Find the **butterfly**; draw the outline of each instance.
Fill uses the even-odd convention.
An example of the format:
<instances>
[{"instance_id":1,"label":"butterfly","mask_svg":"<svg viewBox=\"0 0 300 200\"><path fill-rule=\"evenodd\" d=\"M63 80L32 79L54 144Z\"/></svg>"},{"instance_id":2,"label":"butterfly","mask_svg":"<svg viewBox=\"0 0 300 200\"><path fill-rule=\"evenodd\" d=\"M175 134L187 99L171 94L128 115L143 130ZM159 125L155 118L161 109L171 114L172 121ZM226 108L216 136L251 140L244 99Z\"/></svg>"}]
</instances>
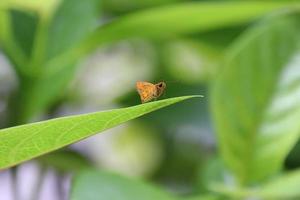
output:
<instances>
[{"instance_id":1,"label":"butterfly","mask_svg":"<svg viewBox=\"0 0 300 200\"><path fill-rule=\"evenodd\" d=\"M142 103L145 103L150 101L155 100L162 95L166 87L166 83L164 82L160 82L156 84L153 84L148 82L138 81L136 84L136 88L138 93L139 93Z\"/></svg>"}]
</instances>

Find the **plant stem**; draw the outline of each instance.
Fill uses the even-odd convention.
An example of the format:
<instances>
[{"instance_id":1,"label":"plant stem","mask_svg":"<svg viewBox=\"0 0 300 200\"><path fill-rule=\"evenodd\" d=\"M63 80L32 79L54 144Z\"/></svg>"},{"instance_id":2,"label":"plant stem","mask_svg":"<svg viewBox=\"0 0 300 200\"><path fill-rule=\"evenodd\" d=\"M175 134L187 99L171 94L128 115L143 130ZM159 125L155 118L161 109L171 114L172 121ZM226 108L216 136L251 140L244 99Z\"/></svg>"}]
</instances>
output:
<instances>
[{"instance_id":1,"label":"plant stem","mask_svg":"<svg viewBox=\"0 0 300 200\"><path fill-rule=\"evenodd\" d=\"M34 85L39 83L33 78L31 77L20 77L19 80L19 87L11 97L9 101L9 113L8 126L14 126L26 123L30 120L31 116L32 118L30 111L32 103L32 99L30 97L34 91Z\"/></svg>"}]
</instances>

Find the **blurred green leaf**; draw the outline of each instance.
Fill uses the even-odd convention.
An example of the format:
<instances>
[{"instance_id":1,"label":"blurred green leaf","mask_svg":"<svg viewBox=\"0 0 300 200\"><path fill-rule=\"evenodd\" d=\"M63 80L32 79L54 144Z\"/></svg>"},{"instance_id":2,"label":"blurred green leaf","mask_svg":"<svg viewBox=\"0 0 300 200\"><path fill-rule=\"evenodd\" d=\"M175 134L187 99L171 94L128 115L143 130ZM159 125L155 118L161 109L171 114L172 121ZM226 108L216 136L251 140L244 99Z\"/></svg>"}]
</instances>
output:
<instances>
[{"instance_id":1,"label":"blurred green leaf","mask_svg":"<svg viewBox=\"0 0 300 200\"><path fill-rule=\"evenodd\" d=\"M30 159L73 143L100 132L118 125L132 119L166 106L191 98L201 96L183 96L144 104L126 108L80 115L60 118L9 128L0 130L0 169L9 167Z\"/></svg>"},{"instance_id":2,"label":"blurred green leaf","mask_svg":"<svg viewBox=\"0 0 300 200\"><path fill-rule=\"evenodd\" d=\"M23 70L21 70L21 65L27 61L24 51L23 51L15 38L14 32L13 21L13 13L6 10L1 10L0 8L0 47L10 60L18 73L19 73Z\"/></svg>"},{"instance_id":3,"label":"blurred green leaf","mask_svg":"<svg viewBox=\"0 0 300 200\"><path fill-rule=\"evenodd\" d=\"M295 170L297 171L287 173L280 176L271 180L267 183L262 186L257 193L258 193L258 196L264 199L280 200L285 199L295 199L295 200L300 198L300 189L299 191L300 183L300 170Z\"/></svg>"},{"instance_id":4,"label":"blurred green leaf","mask_svg":"<svg viewBox=\"0 0 300 200\"><path fill-rule=\"evenodd\" d=\"M6 39L7 37L8 21L8 13L6 11L0 10L0 45L3 46L2 42L3 43Z\"/></svg>"},{"instance_id":5,"label":"blurred green leaf","mask_svg":"<svg viewBox=\"0 0 300 200\"><path fill-rule=\"evenodd\" d=\"M278 172L282 167L283 162L288 153L299 138L300 128L299 119L300 115L299 96L299 82L300 72L299 45L300 43L299 16L285 14L272 17L255 26L242 35L229 50L227 57L226 66L223 72L219 77L213 89L212 95L213 99L212 104L212 108L217 127L218 139L222 155L225 162L233 172L240 183L248 183L257 181Z\"/></svg>"},{"instance_id":6,"label":"blurred green leaf","mask_svg":"<svg viewBox=\"0 0 300 200\"><path fill-rule=\"evenodd\" d=\"M216 72L220 61L221 57L220 53L208 46L196 40L179 39L172 41L163 46L163 62L165 62L166 69L171 78L178 81L189 84L195 84L207 81L212 79Z\"/></svg>"},{"instance_id":7,"label":"blurred green leaf","mask_svg":"<svg viewBox=\"0 0 300 200\"><path fill-rule=\"evenodd\" d=\"M102 0L102 5L104 8L105 12L108 12L109 15L114 14L114 15L118 14L131 12L135 10L138 10L156 6L162 6L168 4L174 3L182 1L186 1L184 0L142 0L144 1L136 0L127 1L121 0L117 0L113 1L109 0Z\"/></svg>"},{"instance_id":8,"label":"blurred green leaf","mask_svg":"<svg viewBox=\"0 0 300 200\"><path fill-rule=\"evenodd\" d=\"M295 5L290 3L274 2L219 2L193 2L191 3L179 4L150 9L138 12L124 16L112 22L100 27L86 40L78 47L73 49L72 51L66 52L60 56L49 61L48 65L58 67L50 69L50 73L60 69L60 66L55 66L60 63L66 63L83 55L106 43L128 38L133 37L148 37L153 38L170 36L180 34L184 34L196 32L200 32L247 23L273 10L288 6L289 5Z\"/></svg>"},{"instance_id":9,"label":"blurred green leaf","mask_svg":"<svg viewBox=\"0 0 300 200\"><path fill-rule=\"evenodd\" d=\"M27 57L31 56L32 49L35 36L36 28L38 19L36 14L29 13L17 10L12 10L10 11L11 21L12 31L13 37L24 53ZM23 63L24 66L27 63Z\"/></svg>"},{"instance_id":10,"label":"blurred green leaf","mask_svg":"<svg viewBox=\"0 0 300 200\"><path fill-rule=\"evenodd\" d=\"M138 180L126 178L119 175L104 171L89 170L91 171L84 171L76 176L72 186L71 195L71 200L121 200L119 199L126 200L174 200L174 198L169 194L163 191L159 188L155 186L145 182Z\"/></svg>"},{"instance_id":11,"label":"blurred green leaf","mask_svg":"<svg viewBox=\"0 0 300 200\"><path fill-rule=\"evenodd\" d=\"M49 105L51 103L64 95L62 92L69 82L73 77L75 71L75 67L68 67L60 69L60 71L50 76L45 74L39 77L20 77L20 86L17 95L12 99L11 112L11 121L13 125L26 123L34 116L44 111Z\"/></svg>"},{"instance_id":12,"label":"blurred green leaf","mask_svg":"<svg viewBox=\"0 0 300 200\"><path fill-rule=\"evenodd\" d=\"M287 5L282 3L272 2L235 2L231 3L227 2L224 3L220 2L192 2L194 3L189 3L173 5L146 10L125 16L105 26L99 28L89 39L90 43L85 44L94 47L104 42L127 37L144 36L148 37L167 36L174 34L206 31L234 25L246 23L262 15L275 9L277 9ZM200 19L198 20L190 20L192 19Z\"/></svg>"},{"instance_id":13,"label":"blurred green leaf","mask_svg":"<svg viewBox=\"0 0 300 200\"><path fill-rule=\"evenodd\" d=\"M64 150L62 151L56 151L45 155L38 158L39 163L46 166L50 166L55 168L56 170L64 172L78 172L81 170L92 167L92 165L90 161L86 158L80 154L74 151L68 150Z\"/></svg>"},{"instance_id":14,"label":"blurred green leaf","mask_svg":"<svg viewBox=\"0 0 300 200\"><path fill-rule=\"evenodd\" d=\"M47 48L47 55L49 59L60 54L72 48L85 38L89 34L96 29L98 24L99 12L99 0L84 0L86 1L78 0L64 0L60 5L56 11L50 25L49 30L49 36ZM76 23L73 22L76 18Z\"/></svg>"},{"instance_id":15,"label":"blurred green leaf","mask_svg":"<svg viewBox=\"0 0 300 200\"><path fill-rule=\"evenodd\" d=\"M237 26L231 27L227 27L220 29L213 30L204 32L198 33L191 35L192 38L200 40L203 43L216 51L222 52L222 53L231 45L234 40L248 28L251 24L247 23L246 24L242 24Z\"/></svg>"},{"instance_id":16,"label":"blurred green leaf","mask_svg":"<svg viewBox=\"0 0 300 200\"><path fill-rule=\"evenodd\" d=\"M220 158L215 156L207 160L205 164L199 169L198 176L198 185L197 183L198 188L197 189L202 192L206 192L210 191L210 185L214 184L215 183L225 183L225 178L227 174L226 175L227 172L225 167L224 164Z\"/></svg>"}]
</instances>

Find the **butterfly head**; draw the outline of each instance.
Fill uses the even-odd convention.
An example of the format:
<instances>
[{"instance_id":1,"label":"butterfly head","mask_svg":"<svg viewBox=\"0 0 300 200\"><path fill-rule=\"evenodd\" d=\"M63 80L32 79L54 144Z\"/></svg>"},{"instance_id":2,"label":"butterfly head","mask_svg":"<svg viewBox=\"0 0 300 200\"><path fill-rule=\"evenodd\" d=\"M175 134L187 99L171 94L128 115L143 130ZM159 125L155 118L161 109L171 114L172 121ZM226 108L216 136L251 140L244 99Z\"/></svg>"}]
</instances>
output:
<instances>
[{"instance_id":1,"label":"butterfly head","mask_svg":"<svg viewBox=\"0 0 300 200\"><path fill-rule=\"evenodd\" d=\"M161 96L163 93L166 87L166 83L164 82L160 82L156 84L155 84L157 91L157 97Z\"/></svg>"}]
</instances>

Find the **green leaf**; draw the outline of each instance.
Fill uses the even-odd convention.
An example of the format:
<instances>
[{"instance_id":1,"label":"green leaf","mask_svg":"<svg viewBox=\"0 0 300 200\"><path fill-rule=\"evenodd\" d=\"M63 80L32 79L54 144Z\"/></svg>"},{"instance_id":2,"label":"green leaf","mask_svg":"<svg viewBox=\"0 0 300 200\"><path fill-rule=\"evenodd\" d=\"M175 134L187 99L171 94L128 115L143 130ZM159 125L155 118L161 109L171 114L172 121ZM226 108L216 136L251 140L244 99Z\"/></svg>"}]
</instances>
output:
<instances>
[{"instance_id":1,"label":"green leaf","mask_svg":"<svg viewBox=\"0 0 300 200\"><path fill-rule=\"evenodd\" d=\"M293 172L289 172L271 180L267 183L262 186L257 193L258 193L258 196L264 199L271 199L275 200L275 199L279 200L284 199L299 199L300 197L300 192L299 188L300 182L300 170L297 170Z\"/></svg>"},{"instance_id":2,"label":"green leaf","mask_svg":"<svg viewBox=\"0 0 300 200\"><path fill-rule=\"evenodd\" d=\"M21 11L17 10L12 10L10 11L13 36L16 41L16 42L20 47L24 53L27 57L30 57L34 40L36 29L38 18L36 17L38 16L31 13ZM22 64L25 65L25 63Z\"/></svg>"},{"instance_id":3,"label":"green leaf","mask_svg":"<svg viewBox=\"0 0 300 200\"><path fill-rule=\"evenodd\" d=\"M64 0L59 6L56 11L53 19L49 28L49 33L47 57L51 58L60 54L75 46L81 41L86 38L88 34L95 30L98 24L99 12L99 0L84 0L86 1L78 0ZM76 23L74 23L74 19L76 19Z\"/></svg>"},{"instance_id":4,"label":"green leaf","mask_svg":"<svg viewBox=\"0 0 300 200\"><path fill-rule=\"evenodd\" d=\"M88 171L84 171L76 176L72 186L71 195L71 200L121 200L119 199L126 200L174 200L174 198L169 194L163 191L159 188L149 183L144 182L139 180L131 179L109 172L103 171L90 170Z\"/></svg>"},{"instance_id":5,"label":"green leaf","mask_svg":"<svg viewBox=\"0 0 300 200\"><path fill-rule=\"evenodd\" d=\"M166 106L188 99L195 97L201 97L199 96L183 96L139 105L131 107L87 114L74 116L65 117L39 122L0 130L0 169L9 167L43 154L63 147L105 130L113 127L132 119Z\"/></svg>"},{"instance_id":6,"label":"green leaf","mask_svg":"<svg viewBox=\"0 0 300 200\"><path fill-rule=\"evenodd\" d=\"M283 161L291 149L299 138L300 128L299 118L300 118L299 94L300 84L299 80L300 74L299 46L300 42L299 17L295 15L287 14L282 14L268 19L250 29L241 36L230 49L227 56L225 69L216 82L212 94L212 108L217 127L218 139L220 146L221 153L227 165L233 172L240 183L248 183L260 180L276 173L282 168Z\"/></svg>"},{"instance_id":7,"label":"green leaf","mask_svg":"<svg viewBox=\"0 0 300 200\"><path fill-rule=\"evenodd\" d=\"M123 16L110 23L100 27L76 48L57 57L49 61L48 65L56 67L48 70L54 72L60 69L59 63L67 63L74 59L80 57L106 43L134 37L141 37L162 38L181 34L185 34L197 32L204 32L209 30L213 30L225 27L238 25L247 23L273 10L285 7L288 5L295 5L290 3L274 2L212 2L194 2L190 3L184 3L150 9Z\"/></svg>"},{"instance_id":8,"label":"green leaf","mask_svg":"<svg viewBox=\"0 0 300 200\"><path fill-rule=\"evenodd\" d=\"M8 12L4 11L5 10L0 10L0 45L3 46L3 42L7 39L8 35Z\"/></svg>"},{"instance_id":9,"label":"green leaf","mask_svg":"<svg viewBox=\"0 0 300 200\"><path fill-rule=\"evenodd\" d=\"M207 160L205 164L204 162L204 165L200 167L198 174L198 182L197 186L198 186L197 191L206 192L210 191L210 186L216 183L224 183L225 181L226 173L226 169L224 165L224 164L220 158L215 156Z\"/></svg>"},{"instance_id":10,"label":"green leaf","mask_svg":"<svg viewBox=\"0 0 300 200\"><path fill-rule=\"evenodd\" d=\"M10 60L13 65L14 66L18 74L22 71L20 67L21 65L27 61L25 54L22 50L20 45L15 37L14 31L16 31L16 29L13 25L13 18L17 16L12 15L14 13L7 10L1 10L0 8L0 46L4 52ZM26 36L29 32L24 31ZM29 23L27 26L33 28ZM22 21L26 21L26 19L22 19ZM27 17L27 21L28 23L28 19Z\"/></svg>"}]
</instances>

